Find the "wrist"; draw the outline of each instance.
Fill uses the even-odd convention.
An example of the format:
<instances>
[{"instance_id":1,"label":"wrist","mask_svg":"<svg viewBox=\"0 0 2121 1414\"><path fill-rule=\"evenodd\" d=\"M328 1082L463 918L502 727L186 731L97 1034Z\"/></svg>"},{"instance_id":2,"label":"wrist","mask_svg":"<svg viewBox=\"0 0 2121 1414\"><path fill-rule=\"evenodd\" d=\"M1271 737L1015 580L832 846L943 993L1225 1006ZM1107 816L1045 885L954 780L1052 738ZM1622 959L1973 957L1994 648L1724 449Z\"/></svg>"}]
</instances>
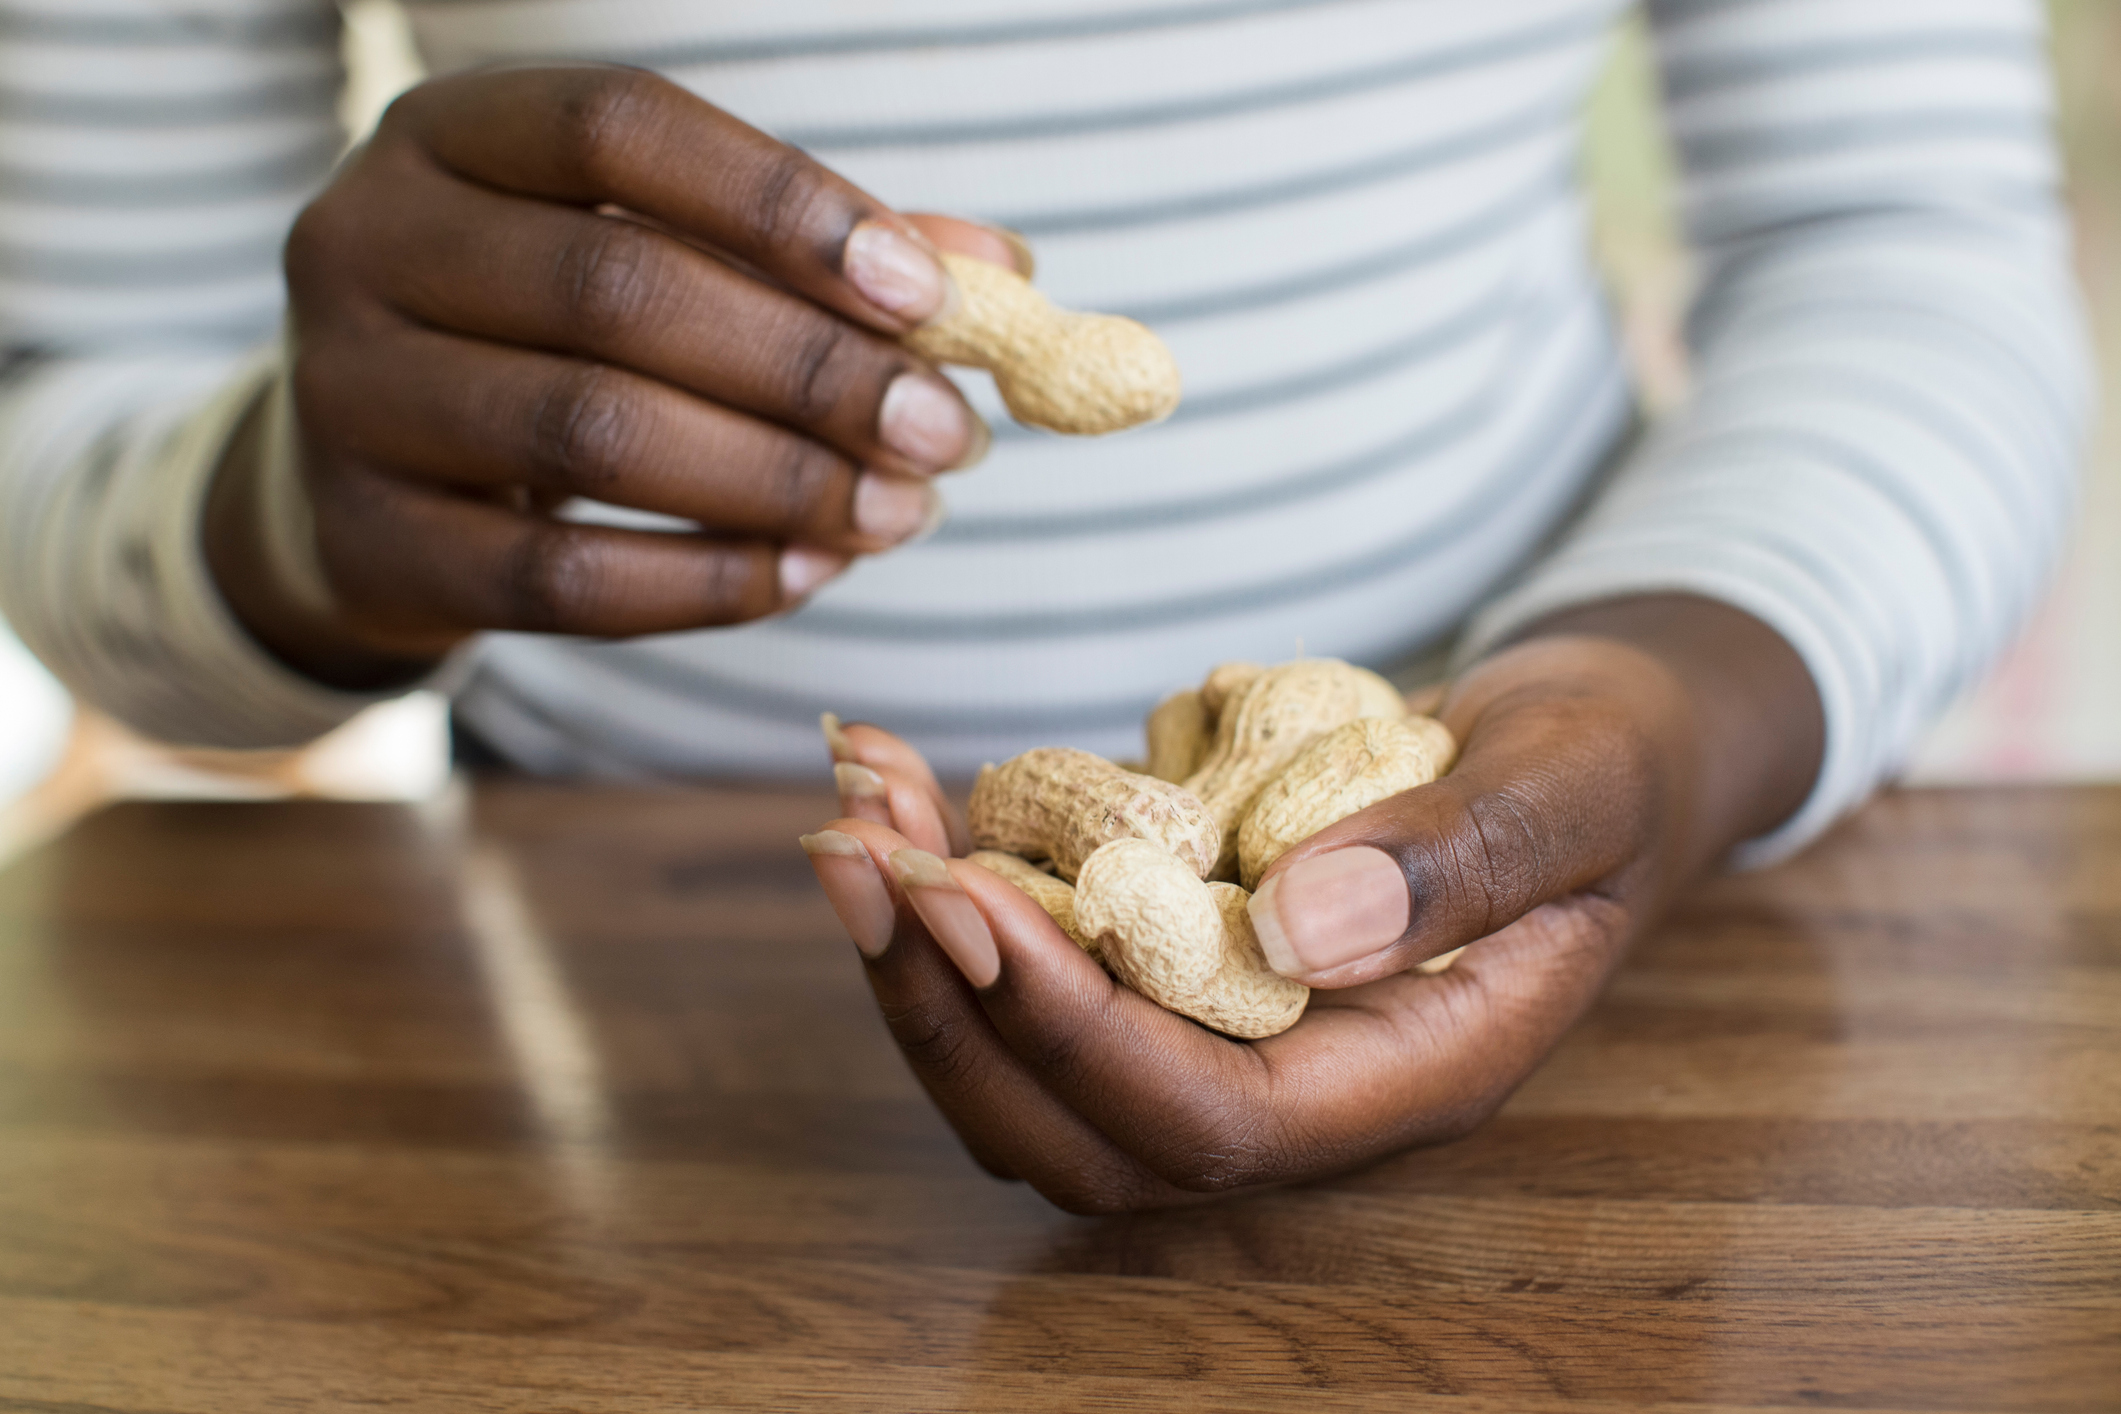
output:
<instances>
[{"instance_id":1,"label":"wrist","mask_svg":"<svg viewBox=\"0 0 2121 1414\"><path fill-rule=\"evenodd\" d=\"M1638 723L1665 787L1675 874L1688 878L1718 863L1736 844L1771 832L1799 809L1815 783L1825 749L1824 713L1817 690L1801 657L1773 628L1732 605L1686 594L1657 594L1573 606L1528 626L1466 674L1462 682L1479 692L1481 682L1549 682L1560 691L1596 693L1620 703Z\"/></svg>"}]
</instances>

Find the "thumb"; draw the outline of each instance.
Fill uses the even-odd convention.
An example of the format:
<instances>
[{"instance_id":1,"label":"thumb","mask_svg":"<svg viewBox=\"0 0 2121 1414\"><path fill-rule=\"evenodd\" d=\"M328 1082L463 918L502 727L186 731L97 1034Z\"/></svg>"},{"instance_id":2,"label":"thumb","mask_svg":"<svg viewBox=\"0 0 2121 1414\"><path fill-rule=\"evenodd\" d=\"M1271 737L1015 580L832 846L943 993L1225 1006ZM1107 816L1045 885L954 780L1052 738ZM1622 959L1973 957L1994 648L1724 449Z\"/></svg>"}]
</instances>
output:
<instances>
[{"instance_id":1,"label":"thumb","mask_svg":"<svg viewBox=\"0 0 2121 1414\"><path fill-rule=\"evenodd\" d=\"M1458 768L1439 781L1390 797L1314 835L1278 860L1254 895L1250 912L1268 959L1278 972L1316 987L1349 987L1384 977L1488 936L1550 900L1615 881L1646 855L1655 828L1658 768L1652 739L1626 702L1571 688L1529 686L1488 703L1467 730Z\"/></svg>"}]
</instances>

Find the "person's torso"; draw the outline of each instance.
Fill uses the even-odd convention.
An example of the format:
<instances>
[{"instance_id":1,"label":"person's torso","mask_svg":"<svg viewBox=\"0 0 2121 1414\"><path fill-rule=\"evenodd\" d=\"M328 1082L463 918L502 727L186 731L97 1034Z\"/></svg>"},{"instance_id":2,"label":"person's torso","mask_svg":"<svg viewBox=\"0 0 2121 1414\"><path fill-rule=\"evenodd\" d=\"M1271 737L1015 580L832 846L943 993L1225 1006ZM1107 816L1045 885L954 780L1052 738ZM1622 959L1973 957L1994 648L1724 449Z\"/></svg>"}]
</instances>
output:
<instances>
[{"instance_id":1,"label":"person's torso","mask_svg":"<svg viewBox=\"0 0 2121 1414\"><path fill-rule=\"evenodd\" d=\"M651 67L822 160L897 208L965 215L1020 230L1037 248L1040 285L1062 305L1132 314L1166 338L1186 375L1186 401L1167 424L1106 439L1068 440L1011 425L982 375L962 379L998 434L986 465L943 480L952 520L928 542L861 563L797 614L756 626L611 645L501 636L490 643L462 710L502 750L537 769L777 774L813 766L820 708L900 729L954 771L1045 741L1131 754L1144 706L1221 659L1327 653L1378 663L1440 637L1553 531L1627 416L1629 397L1586 256L1572 178L1579 114L1616 1L1210 0L1156 4L1051 0L548 1L409 6L425 58L438 71L491 60L602 59Z\"/></svg>"}]
</instances>

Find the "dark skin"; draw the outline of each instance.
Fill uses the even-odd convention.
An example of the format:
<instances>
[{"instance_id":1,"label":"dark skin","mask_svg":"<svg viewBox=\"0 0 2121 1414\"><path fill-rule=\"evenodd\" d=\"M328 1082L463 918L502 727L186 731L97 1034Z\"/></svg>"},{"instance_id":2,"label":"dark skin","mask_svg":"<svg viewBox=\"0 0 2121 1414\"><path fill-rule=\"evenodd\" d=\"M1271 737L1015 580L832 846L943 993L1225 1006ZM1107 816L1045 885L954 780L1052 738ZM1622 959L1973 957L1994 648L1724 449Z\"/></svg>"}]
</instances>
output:
<instances>
[{"instance_id":1,"label":"dark skin","mask_svg":"<svg viewBox=\"0 0 2121 1414\"><path fill-rule=\"evenodd\" d=\"M246 421L211 489L203 532L208 561L228 603L255 637L289 665L333 686L369 690L411 680L475 632L508 628L616 637L736 624L787 610L854 556L883 551L917 530L926 478L978 459L986 431L947 379L894 340L941 309L950 291L933 254L940 245L1005 264L1018 257L1003 235L961 221L901 215L821 166L663 79L637 70L583 66L470 73L425 83L395 103L371 140L299 219L287 245L295 400L331 613L312 611L268 576L259 503L259 416ZM572 495L698 521L692 536L562 522L548 513Z\"/></svg>"},{"instance_id":2,"label":"dark skin","mask_svg":"<svg viewBox=\"0 0 2121 1414\"><path fill-rule=\"evenodd\" d=\"M886 780L886 794L846 799L850 816L827 827L859 839L869 859L813 858L841 916L857 927L866 887L888 892L889 940L865 961L881 1010L907 1061L978 1161L996 1175L1024 1180L1071 1212L1110 1212L1181 1204L1232 1190L1328 1175L1400 1149L1463 1136L1497 1110L1588 1006L1632 940L1736 843L1769 831L1797 809L1817 774L1825 736L1818 696L1798 655L1766 625L1726 605L1683 596L1655 596L1587 606L1549 620L1452 683L1439 712L1463 745L1459 765L1443 779L1384 801L1310 838L1276 863L1267 878L1339 849L1374 847L1398 862L1408 898L1407 929L1383 948L1302 979L1321 988L1295 1028L1256 1043L1228 1040L1115 985L1024 894L976 865L953 860L949 875L993 937L995 966L966 964L940 946L926 916L953 902L895 879L889 858L905 846L964 853L950 804L914 752L875 727L849 728L851 752ZM1449 972L1426 977L1412 964L1472 944Z\"/></svg>"},{"instance_id":3,"label":"dark skin","mask_svg":"<svg viewBox=\"0 0 2121 1414\"><path fill-rule=\"evenodd\" d=\"M961 221L902 215L807 159L652 74L590 66L484 72L436 80L409 93L297 224L286 255L303 470L331 605L320 609L272 578L260 505L262 416L245 420L209 493L203 532L208 561L231 608L261 643L294 668L332 686L372 690L410 681L473 633L517 628L616 637L736 624L789 609L854 556L883 552L913 533L930 476L977 459L984 433L947 380L895 342L951 298L935 249L1022 264L1007 237ZM853 727L843 747L878 791L845 799L847 852L814 859L909 1063L981 1163L1081 1212L1152 1207L1333 1172L1391 1151L1464 1133L1495 1109L1588 1005L1630 941L1733 845L1788 818L1816 777L1825 735L1817 695L1798 655L1766 625L1722 603L1661 595L1588 606L1549 620L1459 678L1438 709L1463 746L1451 775L1355 815L1293 849L1268 873L1315 943L1340 925L1332 891L1302 896L1289 872L1311 859L1361 859L1390 894L1393 932L1291 973L1321 989L1296 1028L1252 1045L1225 1039L1117 987L1012 886L956 858L938 886L901 887L889 862L901 848L964 855L964 829L924 761L884 730ZM693 535L573 524L550 513L573 495L697 521ZM1436 977L1409 968L1467 943L1457 967Z\"/></svg>"}]
</instances>

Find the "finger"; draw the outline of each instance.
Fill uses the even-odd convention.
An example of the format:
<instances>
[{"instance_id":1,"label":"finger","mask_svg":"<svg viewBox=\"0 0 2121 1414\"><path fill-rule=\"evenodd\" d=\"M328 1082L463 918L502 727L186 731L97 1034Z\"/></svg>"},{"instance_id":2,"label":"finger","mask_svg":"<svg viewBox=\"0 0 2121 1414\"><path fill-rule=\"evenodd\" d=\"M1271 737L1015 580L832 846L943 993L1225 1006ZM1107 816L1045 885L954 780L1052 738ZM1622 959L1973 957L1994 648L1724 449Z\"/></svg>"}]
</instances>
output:
<instances>
[{"instance_id":1,"label":"finger","mask_svg":"<svg viewBox=\"0 0 2121 1414\"><path fill-rule=\"evenodd\" d=\"M1484 938L1550 900L1603 884L1644 858L1658 812L1658 763L1640 723L1615 701L1592 694L1535 691L1490 706L1471 723L1457 768L1436 782L1391 797L1315 834L1275 862L1253 897L1250 910L1263 947L1276 970L1318 988L1358 985Z\"/></svg>"},{"instance_id":2,"label":"finger","mask_svg":"<svg viewBox=\"0 0 2121 1414\"><path fill-rule=\"evenodd\" d=\"M293 376L304 429L372 465L470 487L526 486L560 501L572 495L687 519L724 534L814 545L853 554L877 552L925 533L941 521L942 500L925 479L862 470L823 444L621 369L407 326L376 339L327 341L298 355Z\"/></svg>"},{"instance_id":3,"label":"finger","mask_svg":"<svg viewBox=\"0 0 2121 1414\"><path fill-rule=\"evenodd\" d=\"M864 960L873 961L883 956L900 931L900 900L887 888L863 841L845 829L855 823L843 818L799 839L824 893ZM1010 1179L1017 1177L977 1133L960 1135L976 1162L995 1176ZM880 847L896 846L898 839L887 831L880 837Z\"/></svg>"},{"instance_id":4,"label":"finger","mask_svg":"<svg viewBox=\"0 0 2121 1414\"><path fill-rule=\"evenodd\" d=\"M528 196L585 206L613 202L718 246L816 302L879 330L896 334L939 313L949 296L947 277L917 227L803 153L750 127L669 81L639 70L587 66L466 74L429 83L402 101L392 116L444 165L474 180Z\"/></svg>"},{"instance_id":5,"label":"finger","mask_svg":"<svg viewBox=\"0 0 2121 1414\"><path fill-rule=\"evenodd\" d=\"M889 783L878 772L857 763L836 762L833 769L843 815L895 828Z\"/></svg>"},{"instance_id":6,"label":"finger","mask_svg":"<svg viewBox=\"0 0 2121 1414\"><path fill-rule=\"evenodd\" d=\"M957 860L950 873L977 904L988 931L971 943L949 948L991 1024L1039 1083L1126 1154L1175 1190L1205 1192L1255 1179L1267 1166L1265 1155L1283 1147L1267 1074L1252 1048L1217 1035L1117 984L1013 886L973 864Z\"/></svg>"},{"instance_id":7,"label":"finger","mask_svg":"<svg viewBox=\"0 0 2121 1414\"><path fill-rule=\"evenodd\" d=\"M858 762L876 771L895 788L903 787L904 795L894 797L894 810L900 830L929 852L960 857L972 851L972 843L961 812L943 789L922 754L887 730L863 723L842 726L836 715L827 713L821 721L828 748L836 761Z\"/></svg>"},{"instance_id":8,"label":"finger","mask_svg":"<svg viewBox=\"0 0 2121 1414\"><path fill-rule=\"evenodd\" d=\"M410 642L424 634L459 634L469 628L621 637L755 620L792 606L846 566L845 557L818 550L684 534L664 534L550 520L355 469L315 478L320 550L329 579L348 612L373 631Z\"/></svg>"},{"instance_id":9,"label":"finger","mask_svg":"<svg viewBox=\"0 0 2121 1414\"><path fill-rule=\"evenodd\" d=\"M1118 986L1023 929L994 928L992 959L973 948L952 949L990 1022L1039 1083L1172 1189L1199 1193L1323 1175L1408 1145L1459 1136L1486 1118L1525 1077L1597 993L1624 921L1621 909L1600 899L1545 906L1483 944L1458 971L1433 978L1405 972L1341 994L1322 994L1295 1028L1249 1045L1218 1037ZM991 918L998 889L974 884L976 867L959 862L950 867Z\"/></svg>"},{"instance_id":10,"label":"finger","mask_svg":"<svg viewBox=\"0 0 2121 1414\"><path fill-rule=\"evenodd\" d=\"M375 222L368 250L349 253L376 296L417 322L480 338L562 352L624 367L825 440L857 462L903 473L932 472L960 465L982 449L983 426L950 382L898 344L638 223L509 196L409 168L397 183L402 202L387 222Z\"/></svg>"},{"instance_id":11,"label":"finger","mask_svg":"<svg viewBox=\"0 0 2121 1414\"><path fill-rule=\"evenodd\" d=\"M1026 239L1016 232L959 218L915 212L906 218L938 249L966 255L1011 269L1024 278L1031 279L1035 272L1035 257Z\"/></svg>"},{"instance_id":12,"label":"finger","mask_svg":"<svg viewBox=\"0 0 2121 1414\"><path fill-rule=\"evenodd\" d=\"M949 848L947 833L928 796L916 782L856 762L840 761L833 766L843 814L889 826L922 849L937 853Z\"/></svg>"},{"instance_id":13,"label":"finger","mask_svg":"<svg viewBox=\"0 0 2121 1414\"><path fill-rule=\"evenodd\" d=\"M1045 1090L1001 1043L945 947L967 947L964 916L985 927L953 876L933 860L942 882L924 887L901 887L888 861L908 847L902 836L866 821L840 820L805 841L823 884L849 893L848 907L873 937L881 892L892 910L891 934L882 947L862 948L878 1003L914 1074L984 1167L1024 1177L1061 1205L1081 1212L1169 1200L1163 1188ZM1046 928L1052 946L1077 952L1029 900L1015 894L1028 913L1012 916L1013 925ZM853 841L868 857L856 860L844 841ZM941 942L926 918L942 922Z\"/></svg>"}]
</instances>

